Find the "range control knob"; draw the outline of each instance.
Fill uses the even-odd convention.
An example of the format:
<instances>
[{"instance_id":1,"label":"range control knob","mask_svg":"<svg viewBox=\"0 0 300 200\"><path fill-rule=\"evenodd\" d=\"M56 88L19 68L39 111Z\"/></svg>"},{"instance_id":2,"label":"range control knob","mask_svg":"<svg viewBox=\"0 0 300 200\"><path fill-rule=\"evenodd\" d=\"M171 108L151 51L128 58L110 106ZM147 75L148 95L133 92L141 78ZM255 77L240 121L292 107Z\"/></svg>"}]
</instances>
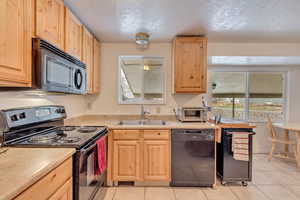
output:
<instances>
[{"instance_id":1,"label":"range control knob","mask_svg":"<svg viewBox=\"0 0 300 200\"><path fill-rule=\"evenodd\" d=\"M18 121L18 116L15 114L10 116L11 121Z\"/></svg>"},{"instance_id":2,"label":"range control knob","mask_svg":"<svg viewBox=\"0 0 300 200\"><path fill-rule=\"evenodd\" d=\"M26 116L25 112L21 113L19 115L20 120L21 119L25 119L26 117Z\"/></svg>"},{"instance_id":3,"label":"range control knob","mask_svg":"<svg viewBox=\"0 0 300 200\"><path fill-rule=\"evenodd\" d=\"M56 113L60 114L64 114L65 113L65 109L63 108L58 108L57 110L56 108Z\"/></svg>"}]
</instances>

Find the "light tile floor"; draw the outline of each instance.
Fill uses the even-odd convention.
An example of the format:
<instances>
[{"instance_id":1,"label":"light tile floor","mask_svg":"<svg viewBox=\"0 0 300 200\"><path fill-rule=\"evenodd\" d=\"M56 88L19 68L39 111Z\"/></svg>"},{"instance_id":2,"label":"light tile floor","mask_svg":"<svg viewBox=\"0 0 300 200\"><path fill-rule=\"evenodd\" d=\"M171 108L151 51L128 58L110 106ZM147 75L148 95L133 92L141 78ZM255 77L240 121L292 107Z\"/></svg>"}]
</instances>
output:
<instances>
[{"instance_id":1,"label":"light tile floor","mask_svg":"<svg viewBox=\"0 0 300 200\"><path fill-rule=\"evenodd\" d=\"M105 200L300 200L300 172L296 167L295 163L274 158L271 162L268 162L266 155L255 155L253 162L253 180L247 187L243 187L238 184L231 184L223 186L218 183L217 189L205 188L182 188L160 187L112 187L107 189ZM96 196L95 200L101 200Z\"/></svg>"}]
</instances>

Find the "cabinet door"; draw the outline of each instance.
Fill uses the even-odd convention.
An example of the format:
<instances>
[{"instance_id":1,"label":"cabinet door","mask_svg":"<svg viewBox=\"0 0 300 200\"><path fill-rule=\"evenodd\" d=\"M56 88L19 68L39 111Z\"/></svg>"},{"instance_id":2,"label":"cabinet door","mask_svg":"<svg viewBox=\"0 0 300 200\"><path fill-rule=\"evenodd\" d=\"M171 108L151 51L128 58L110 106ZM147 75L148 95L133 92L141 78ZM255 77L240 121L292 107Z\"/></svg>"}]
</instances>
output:
<instances>
[{"instance_id":1,"label":"cabinet door","mask_svg":"<svg viewBox=\"0 0 300 200\"><path fill-rule=\"evenodd\" d=\"M82 25L81 23L71 11L67 8L66 7L65 16L65 51L72 55L80 60L81 60L82 52Z\"/></svg>"},{"instance_id":2,"label":"cabinet door","mask_svg":"<svg viewBox=\"0 0 300 200\"><path fill-rule=\"evenodd\" d=\"M94 38L94 70L94 74L93 89L93 93L99 93L100 91L100 85L101 87L100 79L101 71L100 73L101 66L100 62L101 58L101 49L100 42L98 41Z\"/></svg>"},{"instance_id":3,"label":"cabinet door","mask_svg":"<svg viewBox=\"0 0 300 200\"><path fill-rule=\"evenodd\" d=\"M1 0L0 3L0 86L15 87L21 86L22 87L30 87L32 82L31 79L31 74L32 63L31 59L32 41L31 43L32 33L33 19L32 12L33 6L31 0Z\"/></svg>"},{"instance_id":4,"label":"cabinet door","mask_svg":"<svg viewBox=\"0 0 300 200\"><path fill-rule=\"evenodd\" d=\"M93 93L94 70L93 69L93 35L85 28L83 28L83 48L82 61L86 64L87 74L87 85L88 93Z\"/></svg>"},{"instance_id":5,"label":"cabinet door","mask_svg":"<svg viewBox=\"0 0 300 200\"><path fill-rule=\"evenodd\" d=\"M207 69L207 42L206 38L200 37L177 37L174 42L174 54L175 80L175 93L206 93Z\"/></svg>"},{"instance_id":6,"label":"cabinet door","mask_svg":"<svg viewBox=\"0 0 300 200\"><path fill-rule=\"evenodd\" d=\"M49 199L50 200L72 200L72 178L70 179L54 193Z\"/></svg>"},{"instance_id":7,"label":"cabinet door","mask_svg":"<svg viewBox=\"0 0 300 200\"><path fill-rule=\"evenodd\" d=\"M114 141L113 152L113 180L116 181L133 181L140 180L141 158L140 147L141 149L140 143L137 141L125 141L119 140L121 141Z\"/></svg>"},{"instance_id":8,"label":"cabinet door","mask_svg":"<svg viewBox=\"0 0 300 200\"><path fill-rule=\"evenodd\" d=\"M40 38L44 39L55 45L59 48L63 50L64 46L64 4L62 0L36 0L36 36Z\"/></svg>"},{"instance_id":9,"label":"cabinet door","mask_svg":"<svg viewBox=\"0 0 300 200\"><path fill-rule=\"evenodd\" d=\"M170 145L168 140L160 140L162 141L154 140L145 140L144 143L144 179L150 181L170 181Z\"/></svg>"}]
</instances>

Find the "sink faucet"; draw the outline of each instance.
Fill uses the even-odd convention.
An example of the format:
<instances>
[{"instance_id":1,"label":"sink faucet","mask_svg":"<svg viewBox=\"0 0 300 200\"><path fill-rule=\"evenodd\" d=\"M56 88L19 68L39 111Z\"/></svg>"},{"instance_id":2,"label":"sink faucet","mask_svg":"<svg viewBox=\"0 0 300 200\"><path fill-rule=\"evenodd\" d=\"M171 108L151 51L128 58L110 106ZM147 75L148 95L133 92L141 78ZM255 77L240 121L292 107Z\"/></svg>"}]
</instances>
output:
<instances>
[{"instance_id":1,"label":"sink faucet","mask_svg":"<svg viewBox=\"0 0 300 200\"><path fill-rule=\"evenodd\" d=\"M142 103L141 108L141 113L140 117L141 121L144 121L145 120L145 116L146 114L150 114L150 112L146 111L145 112L144 106Z\"/></svg>"}]
</instances>

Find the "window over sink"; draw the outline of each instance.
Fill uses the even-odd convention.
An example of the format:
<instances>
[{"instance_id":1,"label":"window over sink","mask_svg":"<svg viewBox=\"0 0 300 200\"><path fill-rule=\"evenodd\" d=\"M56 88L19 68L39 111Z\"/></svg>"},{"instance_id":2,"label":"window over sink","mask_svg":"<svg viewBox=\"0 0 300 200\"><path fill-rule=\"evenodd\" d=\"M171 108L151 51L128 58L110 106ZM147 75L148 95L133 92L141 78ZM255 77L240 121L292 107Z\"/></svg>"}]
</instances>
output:
<instances>
[{"instance_id":1,"label":"window over sink","mask_svg":"<svg viewBox=\"0 0 300 200\"><path fill-rule=\"evenodd\" d=\"M120 104L165 104L165 80L164 57L156 57L134 56L119 56L119 65L118 94L118 99Z\"/></svg>"}]
</instances>

